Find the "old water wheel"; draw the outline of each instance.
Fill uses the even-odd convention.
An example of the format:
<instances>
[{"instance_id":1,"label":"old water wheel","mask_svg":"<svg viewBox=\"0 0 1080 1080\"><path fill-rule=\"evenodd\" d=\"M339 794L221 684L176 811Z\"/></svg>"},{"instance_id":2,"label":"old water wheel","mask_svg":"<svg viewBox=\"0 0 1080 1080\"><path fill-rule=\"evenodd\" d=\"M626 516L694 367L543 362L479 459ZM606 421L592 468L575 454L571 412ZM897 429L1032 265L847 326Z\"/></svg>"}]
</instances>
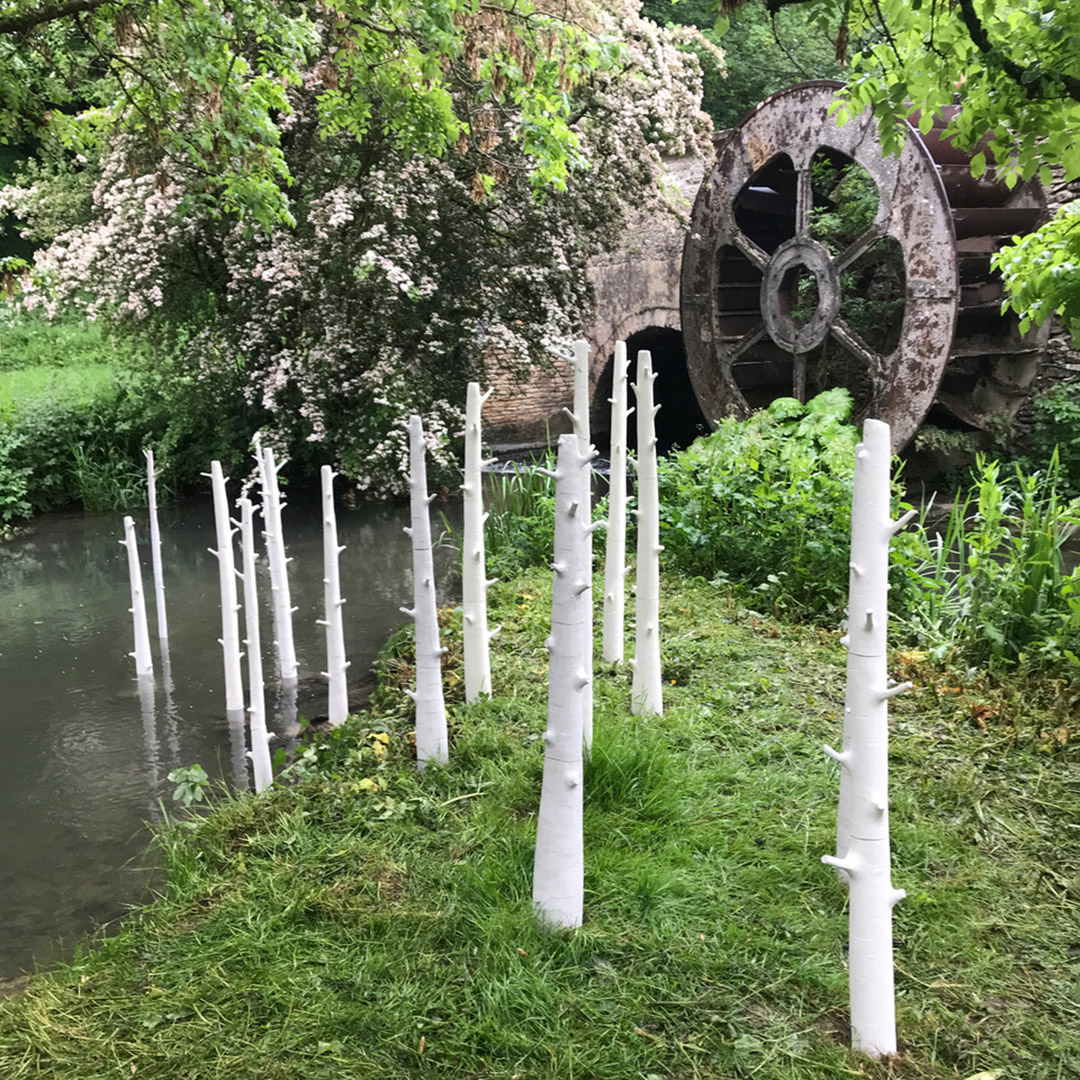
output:
<instances>
[{"instance_id":1,"label":"old water wheel","mask_svg":"<svg viewBox=\"0 0 1080 1080\"><path fill-rule=\"evenodd\" d=\"M681 302L688 371L704 414L713 422L725 415L743 415L783 395L804 399L833 385L850 388L860 417L873 416L891 424L895 448L906 444L929 414L942 426L983 429L1019 410L1045 347L1047 328L1021 336L1015 316L1001 314L1001 286L990 266L990 256L1007 237L1032 230L1045 215L1045 199L1037 182L1009 188L990 172L975 180L967 156L940 139L941 123L923 137L912 127L900 156L884 156L873 117L867 112L841 127L829 110L840 83L814 81L781 91L757 106L719 147L717 162L699 189L683 254Z\"/></svg>"}]
</instances>

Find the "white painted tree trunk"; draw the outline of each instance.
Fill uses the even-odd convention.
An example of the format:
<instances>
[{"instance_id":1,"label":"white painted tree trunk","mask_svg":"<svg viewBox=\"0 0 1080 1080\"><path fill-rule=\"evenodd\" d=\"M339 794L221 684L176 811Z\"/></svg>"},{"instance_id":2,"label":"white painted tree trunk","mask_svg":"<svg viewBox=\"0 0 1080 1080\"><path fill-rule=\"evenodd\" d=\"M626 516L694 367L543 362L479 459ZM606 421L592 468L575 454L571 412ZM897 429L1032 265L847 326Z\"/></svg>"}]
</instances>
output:
<instances>
[{"instance_id":1,"label":"white painted tree trunk","mask_svg":"<svg viewBox=\"0 0 1080 1080\"><path fill-rule=\"evenodd\" d=\"M638 354L637 378L635 384L637 423L637 458L634 464L637 476L637 513L636 604L635 652L633 667L631 712L637 714L661 714L663 710L659 628L659 556L662 548L659 542L659 506L655 417L660 407L654 404L654 383L657 375L651 369L651 353L642 349Z\"/></svg>"},{"instance_id":2,"label":"white painted tree trunk","mask_svg":"<svg viewBox=\"0 0 1080 1080\"><path fill-rule=\"evenodd\" d=\"M588 463L578 474L582 487L580 498L586 526L591 523L592 493L592 476L591 427L589 403L589 343L583 339L573 342L574 408L570 415L579 443L579 451ZM582 653L588 673L589 681L582 694L583 721L582 726L585 752L591 751L593 736L593 628L592 577L592 532L590 528L586 535L586 561L582 571L586 589L587 616L582 629Z\"/></svg>"},{"instance_id":3,"label":"white painted tree trunk","mask_svg":"<svg viewBox=\"0 0 1080 1080\"><path fill-rule=\"evenodd\" d=\"M628 405L627 349L625 341L617 341L613 364L613 394L610 400L611 410L609 504L606 542L602 645L603 660L608 663L620 663L624 661L626 560L627 422L630 412Z\"/></svg>"},{"instance_id":4,"label":"white painted tree trunk","mask_svg":"<svg viewBox=\"0 0 1080 1080\"><path fill-rule=\"evenodd\" d=\"M888 700L911 685L888 687L886 647L889 544L892 536L910 520L910 513L896 523L890 519L890 473L891 451L888 424L867 419L856 455L853 491L848 630L843 642L848 649L847 682L842 752L826 747L824 751L842 765L836 855L824 855L822 861L837 868L849 883L849 965L852 1047L875 1057L896 1052L896 1041L892 931L892 908L906 894L892 887L888 811Z\"/></svg>"},{"instance_id":5,"label":"white painted tree trunk","mask_svg":"<svg viewBox=\"0 0 1080 1080\"><path fill-rule=\"evenodd\" d=\"M483 694L492 693L489 642L501 628L489 631L487 615L487 590L494 581L486 578L484 527L488 515L483 510L482 471L484 467L494 463L495 459L482 459L481 409L493 390L481 394L479 384L470 381L467 388L463 498L463 558L462 575L465 702L472 703Z\"/></svg>"},{"instance_id":6,"label":"white painted tree trunk","mask_svg":"<svg viewBox=\"0 0 1080 1080\"><path fill-rule=\"evenodd\" d=\"M405 529L412 541L414 588L414 605L412 609L402 608L402 612L414 620L415 630L416 691L406 690L416 706L416 740L418 765L421 769L430 760L441 763L448 762L448 739L442 680L441 659L445 652L440 646L430 524L429 506L434 497L427 493L425 445L421 418L413 414L408 423L410 442L410 485L411 525Z\"/></svg>"},{"instance_id":7,"label":"white painted tree trunk","mask_svg":"<svg viewBox=\"0 0 1080 1080\"><path fill-rule=\"evenodd\" d=\"M549 690L547 728L544 735L545 755L534 864L533 903L539 921L552 927L576 927L582 924L584 864L582 811L583 805L583 696L592 674L583 651L584 637L582 627L588 618L588 587L585 567L589 532L587 508L582 501L581 473L590 467L591 455L582 454L578 438L568 434L559 437L557 461L552 614L551 635L545 643L549 654Z\"/></svg>"},{"instance_id":8,"label":"white painted tree trunk","mask_svg":"<svg viewBox=\"0 0 1080 1080\"><path fill-rule=\"evenodd\" d=\"M329 465L323 465L321 471L324 571L324 601L325 617L317 622L324 627L326 633L327 671L322 673L329 683L328 716L331 726L339 726L346 721L348 713L347 684L346 673L349 666L345 652L342 608L345 602L341 595L340 582L339 555L345 548L337 543L336 515L333 496L333 482L335 474Z\"/></svg>"},{"instance_id":9,"label":"white painted tree trunk","mask_svg":"<svg viewBox=\"0 0 1080 1080\"><path fill-rule=\"evenodd\" d=\"M280 490L278 476L283 463L276 463L272 449L262 448L256 435L255 446L262 495L261 508L270 574L275 645L281 681L286 685L294 685L297 680L297 664L295 651L292 616L297 609L291 605L287 566L290 559L286 556L282 525Z\"/></svg>"},{"instance_id":10,"label":"white painted tree trunk","mask_svg":"<svg viewBox=\"0 0 1080 1080\"><path fill-rule=\"evenodd\" d=\"M161 642L167 641L168 634L161 552L161 543L156 496L156 478L153 451L145 448L144 453L147 463L148 503L152 566L155 589L156 611L158 637Z\"/></svg>"},{"instance_id":11,"label":"white painted tree trunk","mask_svg":"<svg viewBox=\"0 0 1080 1080\"><path fill-rule=\"evenodd\" d=\"M237 500L241 511L241 530L242 572L246 634L245 644L248 658L250 756L252 761L255 791L261 792L271 785L273 777L266 720L265 697L258 604L252 503L246 496Z\"/></svg>"},{"instance_id":12,"label":"white painted tree trunk","mask_svg":"<svg viewBox=\"0 0 1080 1080\"><path fill-rule=\"evenodd\" d=\"M130 654L135 660L136 674L139 679L153 679L153 663L150 647L144 594L133 517L127 516L123 519L125 538L119 542L126 548L129 574L132 605L130 611L133 617L134 643L134 652Z\"/></svg>"},{"instance_id":13,"label":"white painted tree trunk","mask_svg":"<svg viewBox=\"0 0 1080 1080\"><path fill-rule=\"evenodd\" d=\"M223 648L226 710L242 714L244 706L239 643L238 618L239 605L237 601L233 533L222 469L219 461L212 461L211 472L215 517L217 549L209 549L218 559L222 618L222 636L220 642Z\"/></svg>"}]
</instances>

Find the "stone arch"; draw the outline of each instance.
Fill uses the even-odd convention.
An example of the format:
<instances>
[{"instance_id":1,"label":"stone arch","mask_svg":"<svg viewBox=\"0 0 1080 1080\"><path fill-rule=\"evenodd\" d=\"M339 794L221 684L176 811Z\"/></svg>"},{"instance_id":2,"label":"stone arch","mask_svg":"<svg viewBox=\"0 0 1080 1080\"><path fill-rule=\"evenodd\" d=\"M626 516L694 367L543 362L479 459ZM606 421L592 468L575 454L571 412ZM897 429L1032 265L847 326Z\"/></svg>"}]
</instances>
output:
<instances>
[{"instance_id":1,"label":"stone arch","mask_svg":"<svg viewBox=\"0 0 1080 1080\"><path fill-rule=\"evenodd\" d=\"M590 364L590 389L593 396L601 375L613 358L615 343L620 340L628 341L631 336L651 327L665 328L681 332L681 316L678 307L665 307L647 307L623 318L619 324L610 330L603 341L595 341Z\"/></svg>"},{"instance_id":2,"label":"stone arch","mask_svg":"<svg viewBox=\"0 0 1080 1080\"><path fill-rule=\"evenodd\" d=\"M604 344L593 351L590 374L590 420L595 444L604 451L610 432L610 408L608 403L612 390L614 348L617 341L626 340L630 359L630 382L635 378L637 351L645 348L652 352L654 368L658 375L655 398L662 407L656 418L656 431L660 453L666 453L675 448L684 448L709 429L689 377L678 309L651 306L626 317L612 330ZM636 446L636 426L632 419L627 432L629 446ZM635 404L632 385L629 391L630 405Z\"/></svg>"}]
</instances>

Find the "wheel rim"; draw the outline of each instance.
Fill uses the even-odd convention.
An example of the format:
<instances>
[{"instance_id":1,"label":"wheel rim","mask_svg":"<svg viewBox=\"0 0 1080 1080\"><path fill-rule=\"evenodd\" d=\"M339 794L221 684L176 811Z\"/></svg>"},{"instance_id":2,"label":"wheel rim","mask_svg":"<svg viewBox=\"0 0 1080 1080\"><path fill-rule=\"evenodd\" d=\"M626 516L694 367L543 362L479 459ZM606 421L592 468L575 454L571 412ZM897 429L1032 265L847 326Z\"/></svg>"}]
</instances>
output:
<instances>
[{"instance_id":1,"label":"wheel rim","mask_svg":"<svg viewBox=\"0 0 1080 1080\"><path fill-rule=\"evenodd\" d=\"M746 416L752 407L740 370L773 371L776 386L804 399L807 387L807 358L817 346L831 340L865 367L866 387L859 418L869 415L889 423L897 450L912 437L931 406L948 362L955 328L959 290L952 214L934 162L913 131L898 157L883 157L873 117L863 113L842 127L828 112L840 83L820 82L792 87L769 98L748 115L719 151L717 162L699 191L683 256L682 318L689 374L705 415L712 424L725 415ZM872 246L890 236L903 254L904 312L897 345L886 352L869 344L842 314L843 277ZM814 196L810 166L819 150L840 155L863 168L878 191L877 212L868 227L839 252L831 252L810 235ZM748 235L736 211L760 196L771 203L758 214L784 220L776 235L789 233L769 250ZM799 272L812 279L817 305L806 320L793 318L790 280ZM776 161L790 161L793 180L784 164L775 188L754 189L751 181ZM747 280L729 280L742 269Z\"/></svg>"}]
</instances>

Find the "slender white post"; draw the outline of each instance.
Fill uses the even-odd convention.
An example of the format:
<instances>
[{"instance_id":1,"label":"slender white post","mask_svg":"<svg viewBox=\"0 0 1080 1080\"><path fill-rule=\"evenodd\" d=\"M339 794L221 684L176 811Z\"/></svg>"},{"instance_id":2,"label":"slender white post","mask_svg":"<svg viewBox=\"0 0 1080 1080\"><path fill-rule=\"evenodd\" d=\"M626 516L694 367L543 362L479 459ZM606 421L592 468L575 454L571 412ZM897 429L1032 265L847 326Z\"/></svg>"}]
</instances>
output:
<instances>
[{"instance_id":1,"label":"slender white post","mask_svg":"<svg viewBox=\"0 0 1080 1080\"><path fill-rule=\"evenodd\" d=\"M654 384L657 374L651 369L651 353L642 349L638 354L637 380L635 384L637 421L637 458L634 464L637 475L637 499L636 620L631 713L662 714L662 680L659 635L659 554L663 549L659 542L659 506L657 460L657 443L654 420L660 406L654 404Z\"/></svg>"},{"instance_id":2,"label":"slender white post","mask_svg":"<svg viewBox=\"0 0 1080 1080\"><path fill-rule=\"evenodd\" d=\"M223 650L225 677L226 711L242 713L244 706L239 644L238 617L239 605L237 601L233 540L234 531L231 523L222 468L219 461L211 461L211 475L215 516L217 549L209 549L218 560L221 597L222 625L222 636L219 640Z\"/></svg>"},{"instance_id":3,"label":"slender white post","mask_svg":"<svg viewBox=\"0 0 1080 1080\"><path fill-rule=\"evenodd\" d=\"M467 388L463 498L463 559L462 574L465 701L471 704L483 694L491 695L491 681L489 643L501 628L488 631L487 608L487 591L495 579L486 579L484 527L488 515L483 511L482 469L497 459L482 459L481 420L482 407L493 390L481 394L479 384L470 381Z\"/></svg>"},{"instance_id":4,"label":"slender white post","mask_svg":"<svg viewBox=\"0 0 1080 1080\"><path fill-rule=\"evenodd\" d=\"M134 634L134 652L129 654L135 658L136 674L139 678L153 678L153 663L150 647L144 594L133 517L127 516L123 519L125 538L119 542L126 547L128 564L132 605L129 610L133 616Z\"/></svg>"},{"instance_id":5,"label":"slender white post","mask_svg":"<svg viewBox=\"0 0 1080 1080\"><path fill-rule=\"evenodd\" d=\"M340 585L339 556L345 547L337 542L336 515L333 496L333 481L336 474L329 465L321 467L324 569L324 594L325 618L317 622L325 627L328 669L322 673L329 683L328 720L333 727L344 723L348 714L346 671L350 665L345 656L342 607L346 601L341 597Z\"/></svg>"},{"instance_id":6,"label":"slender white post","mask_svg":"<svg viewBox=\"0 0 1080 1080\"><path fill-rule=\"evenodd\" d=\"M551 635L545 644L549 653L549 689L547 728L544 734L545 755L534 864L533 903L539 922L554 927L576 927L582 924L584 865L583 838L583 695L592 675L583 650L584 638L582 627L588 618L588 588L585 569L589 531L587 508L583 503L581 473L590 467L591 455L582 454L578 438L567 433L558 439L555 522Z\"/></svg>"},{"instance_id":7,"label":"slender white post","mask_svg":"<svg viewBox=\"0 0 1080 1080\"><path fill-rule=\"evenodd\" d=\"M148 809L152 819L156 817L159 809L157 795L161 761L161 745L158 737L156 718L156 685L153 675L137 675L137 692L140 704L140 713L144 734L144 744L147 762L147 785L149 797Z\"/></svg>"},{"instance_id":8,"label":"slender white post","mask_svg":"<svg viewBox=\"0 0 1080 1080\"><path fill-rule=\"evenodd\" d=\"M582 489L580 499L587 525L591 518L592 497L591 434L589 403L589 343L583 339L573 342L574 396L574 409L569 415L579 442L580 453L590 464L578 473ZM586 535L586 565L582 568L587 590L587 617L582 629L583 641L582 648L589 675L589 682L582 695L584 745L586 752L591 750L593 734L593 694L592 685L593 663L592 570L592 531Z\"/></svg>"},{"instance_id":9,"label":"slender white post","mask_svg":"<svg viewBox=\"0 0 1080 1080\"><path fill-rule=\"evenodd\" d=\"M907 683L890 688L887 681L886 635L887 627L888 554L891 537L910 520L911 514L897 522L890 520L890 441L888 424L867 419L856 454L853 491L848 630L843 642L848 649L847 682L842 752L826 747L826 753L841 764L841 788L836 855L823 856L822 861L838 869L849 882L849 980L853 1047L874 1057L896 1052L894 981L892 950L892 908L906 893L892 888L888 812L888 699L911 687Z\"/></svg>"},{"instance_id":10,"label":"slender white post","mask_svg":"<svg viewBox=\"0 0 1080 1080\"><path fill-rule=\"evenodd\" d=\"M255 790L260 793L272 783L273 778L266 719L264 678L262 662L254 544L253 510L251 500L244 496L237 501L241 511L240 522L246 635L245 644L248 658L250 755L252 761Z\"/></svg>"},{"instance_id":11,"label":"slender white post","mask_svg":"<svg viewBox=\"0 0 1080 1080\"><path fill-rule=\"evenodd\" d=\"M294 641L292 615L298 608L291 606L287 566L290 559L286 557L282 525L280 489L277 477L284 463L275 463L272 448L262 448L256 435L255 446L262 495L261 508L270 574L274 628L274 642L278 659L280 678L285 685L294 685L297 680L297 664Z\"/></svg>"},{"instance_id":12,"label":"slender white post","mask_svg":"<svg viewBox=\"0 0 1080 1080\"><path fill-rule=\"evenodd\" d=\"M147 465L148 502L152 566L155 589L157 628L159 641L167 641L168 634L161 555L161 543L156 495L156 479L153 450L144 449Z\"/></svg>"},{"instance_id":13,"label":"slender white post","mask_svg":"<svg viewBox=\"0 0 1080 1080\"><path fill-rule=\"evenodd\" d=\"M627 349L625 341L617 341L613 363L613 394L611 400L609 507L606 541L602 644L603 660L608 663L620 663L624 660L626 551L626 505L627 421L631 411L628 407Z\"/></svg>"},{"instance_id":14,"label":"slender white post","mask_svg":"<svg viewBox=\"0 0 1080 1080\"><path fill-rule=\"evenodd\" d=\"M407 425L410 438L410 485L411 525L404 530L411 537L413 554L414 604L413 609L401 608L402 612L414 620L415 630L416 691L406 690L416 707L416 740L418 765L421 769L430 759L443 764L448 761L448 739L442 681L441 659L446 650L440 647L430 525L429 506L434 497L427 492L425 447L422 423L419 416L411 415Z\"/></svg>"}]
</instances>

